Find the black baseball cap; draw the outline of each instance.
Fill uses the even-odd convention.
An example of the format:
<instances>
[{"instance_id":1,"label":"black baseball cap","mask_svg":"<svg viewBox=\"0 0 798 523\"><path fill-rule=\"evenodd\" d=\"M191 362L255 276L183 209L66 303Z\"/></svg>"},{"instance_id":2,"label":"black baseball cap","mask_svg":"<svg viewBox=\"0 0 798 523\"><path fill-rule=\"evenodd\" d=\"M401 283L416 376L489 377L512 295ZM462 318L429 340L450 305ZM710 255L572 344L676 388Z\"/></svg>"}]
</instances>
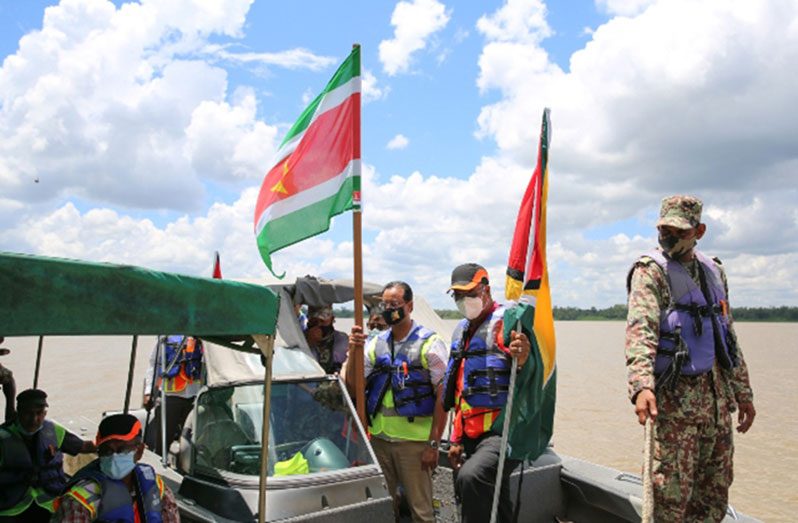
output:
<instances>
[{"instance_id":1,"label":"black baseball cap","mask_svg":"<svg viewBox=\"0 0 798 523\"><path fill-rule=\"evenodd\" d=\"M130 414L115 414L103 418L99 425L95 443L98 446L107 441L113 440L130 441L134 439L140 435L142 431L142 426L140 421L134 416Z\"/></svg>"},{"instance_id":2,"label":"black baseball cap","mask_svg":"<svg viewBox=\"0 0 798 523\"><path fill-rule=\"evenodd\" d=\"M47 395L44 391L37 389L26 389L18 394L16 398L18 409L22 406L48 407L47 399Z\"/></svg>"},{"instance_id":3,"label":"black baseball cap","mask_svg":"<svg viewBox=\"0 0 798 523\"><path fill-rule=\"evenodd\" d=\"M453 271L451 277L451 285L449 288L450 291L469 291L481 283L487 285L489 284L488 273L484 267L475 263L467 263L458 266Z\"/></svg>"}]
</instances>

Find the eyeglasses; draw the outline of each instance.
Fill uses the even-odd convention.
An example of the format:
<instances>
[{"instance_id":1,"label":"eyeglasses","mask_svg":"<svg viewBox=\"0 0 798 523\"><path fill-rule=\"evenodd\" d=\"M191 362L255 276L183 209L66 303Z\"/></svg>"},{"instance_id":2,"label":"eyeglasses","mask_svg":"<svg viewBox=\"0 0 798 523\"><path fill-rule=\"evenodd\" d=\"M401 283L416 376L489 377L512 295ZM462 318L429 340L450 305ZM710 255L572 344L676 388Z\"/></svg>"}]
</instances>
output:
<instances>
[{"instance_id":1,"label":"eyeglasses","mask_svg":"<svg viewBox=\"0 0 798 523\"><path fill-rule=\"evenodd\" d=\"M459 299L467 297L472 298L481 296L483 289L483 285L478 285L469 291L453 290L452 295L455 301L459 300Z\"/></svg>"},{"instance_id":2,"label":"eyeglasses","mask_svg":"<svg viewBox=\"0 0 798 523\"><path fill-rule=\"evenodd\" d=\"M381 307L385 310L390 309L397 309L402 307L406 305L408 303L406 302L401 302L403 303L395 302L380 302Z\"/></svg>"}]
</instances>

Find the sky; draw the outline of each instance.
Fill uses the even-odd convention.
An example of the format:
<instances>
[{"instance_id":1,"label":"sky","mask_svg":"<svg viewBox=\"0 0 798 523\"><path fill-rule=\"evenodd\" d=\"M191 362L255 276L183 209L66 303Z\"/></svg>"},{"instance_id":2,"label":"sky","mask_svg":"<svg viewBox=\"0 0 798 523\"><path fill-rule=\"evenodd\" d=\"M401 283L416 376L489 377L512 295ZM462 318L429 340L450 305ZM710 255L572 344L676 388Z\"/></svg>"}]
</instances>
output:
<instances>
[{"instance_id":1,"label":"sky","mask_svg":"<svg viewBox=\"0 0 798 523\"><path fill-rule=\"evenodd\" d=\"M508 252L520 199L535 165L542 110L551 107L552 132L548 210L548 264L554 306L602 307L625 302L625 275L636 258L656 246L655 224L661 198L676 193L702 197L708 231L698 248L721 259L728 275L732 306L798 306L798 0L745 1L651 0L366 1L143 0L139 2L92 0L0 0L0 250L128 264L209 277L214 252L219 250L225 278L272 279L259 257L252 226L257 190L283 136L357 42L362 47L362 117L364 278L377 283L404 279L437 308L455 308L445 292L453 266L474 261L488 268L495 297L502 297ZM291 278L308 274L331 278L352 276L352 218L348 213L335 219L329 232L273 254L275 270Z\"/></svg>"}]
</instances>

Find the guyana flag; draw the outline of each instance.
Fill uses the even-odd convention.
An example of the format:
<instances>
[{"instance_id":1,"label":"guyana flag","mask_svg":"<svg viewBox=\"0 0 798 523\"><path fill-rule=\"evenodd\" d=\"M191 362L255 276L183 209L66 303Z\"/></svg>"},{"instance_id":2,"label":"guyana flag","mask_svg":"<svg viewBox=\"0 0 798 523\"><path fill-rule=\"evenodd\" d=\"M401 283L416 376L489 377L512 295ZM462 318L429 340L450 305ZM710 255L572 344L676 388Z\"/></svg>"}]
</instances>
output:
<instances>
[{"instance_id":1,"label":"guyana flag","mask_svg":"<svg viewBox=\"0 0 798 523\"><path fill-rule=\"evenodd\" d=\"M521 202L507 268L506 298L519 303L506 311L504 319L506 344L510 342L510 331L516 329L519 322L531 343L531 353L526 365L517 373L508 439L508 456L515 459L535 459L545 450L552 434L556 394L555 334L546 260L546 208L548 184L548 155L550 139L549 109L545 109L543 114L537 165ZM494 423L493 428L501 430L504 413Z\"/></svg>"},{"instance_id":2,"label":"guyana flag","mask_svg":"<svg viewBox=\"0 0 798 523\"><path fill-rule=\"evenodd\" d=\"M303 112L282 141L273 165L266 175L261 187L255 208L254 225L258 248L265 264L273 274L271 254L283 248L328 230L331 218L343 212L360 207L360 95L361 89L360 66L360 49L357 45L322 91Z\"/></svg>"}]
</instances>

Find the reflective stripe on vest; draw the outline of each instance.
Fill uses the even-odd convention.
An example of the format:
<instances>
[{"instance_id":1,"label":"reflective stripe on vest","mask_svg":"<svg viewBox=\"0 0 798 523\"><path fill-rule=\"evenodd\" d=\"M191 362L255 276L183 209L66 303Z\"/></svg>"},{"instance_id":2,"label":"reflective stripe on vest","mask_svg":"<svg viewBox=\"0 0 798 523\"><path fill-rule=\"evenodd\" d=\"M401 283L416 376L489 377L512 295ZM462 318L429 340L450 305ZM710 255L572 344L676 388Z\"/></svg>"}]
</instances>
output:
<instances>
[{"instance_id":1,"label":"reflective stripe on vest","mask_svg":"<svg viewBox=\"0 0 798 523\"><path fill-rule=\"evenodd\" d=\"M135 523L134 501L131 497L128 489L123 481L110 479L102 473L99 467L99 460L95 460L78 472L70 483L70 487L64 495L71 497L91 512L93 521L121 523ZM144 514L140 514L142 521L148 523L161 523L162 500L164 487L162 481L151 466L144 464L137 464L134 471L138 494L140 493Z\"/></svg>"},{"instance_id":2,"label":"reflective stripe on vest","mask_svg":"<svg viewBox=\"0 0 798 523\"><path fill-rule=\"evenodd\" d=\"M726 295L720 271L714 261L696 250L695 255L705 278L710 301L708 302L699 286L681 263L666 258L660 250L647 254L665 273L669 287L671 300L666 309L661 312L660 325L660 337L654 371L657 376L669 375L675 379L679 374L698 375L711 371L717 356L719 365L725 368L736 366L736 343L729 329ZM673 368L675 363L679 368Z\"/></svg>"},{"instance_id":3,"label":"reflective stripe on vest","mask_svg":"<svg viewBox=\"0 0 798 523\"><path fill-rule=\"evenodd\" d=\"M393 363L390 358L390 330L385 331L371 341L367 348L367 354L373 366L372 371L367 378L366 388L367 408L369 412L371 433L397 439L416 441L428 441L436 398L430 379L427 356L431 344L440 339L435 333L419 325L414 325L409 335L397 346Z\"/></svg>"},{"instance_id":4,"label":"reflective stripe on vest","mask_svg":"<svg viewBox=\"0 0 798 523\"><path fill-rule=\"evenodd\" d=\"M0 430L0 455L3 461L0 467L0 516L9 516L23 512L34 502L48 510L52 510L52 502L65 486L66 480L63 471L63 454L59 451L66 433L64 427L45 419L39 432L35 435L36 443L33 459L17 423L6 424ZM58 450L54 457L50 457L50 446Z\"/></svg>"}]
</instances>

